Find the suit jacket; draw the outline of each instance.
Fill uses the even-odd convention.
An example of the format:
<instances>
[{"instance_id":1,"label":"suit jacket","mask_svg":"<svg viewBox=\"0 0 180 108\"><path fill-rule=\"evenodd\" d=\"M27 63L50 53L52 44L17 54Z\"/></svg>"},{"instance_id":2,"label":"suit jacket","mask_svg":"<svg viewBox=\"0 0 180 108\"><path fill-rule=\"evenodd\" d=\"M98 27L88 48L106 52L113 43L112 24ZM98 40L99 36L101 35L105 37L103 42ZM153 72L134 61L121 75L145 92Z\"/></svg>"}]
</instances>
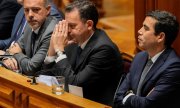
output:
<instances>
[{"instance_id":1,"label":"suit jacket","mask_svg":"<svg viewBox=\"0 0 180 108\"><path fill-rule=\"evenodd\" d=\"M54 3L51 3L51 11L50 15L55 17L59 20L57 21L60 21L64 19L64 15L62 11L58 9Z\"/></svg>"},{"instance_id":2,"label":"suit jacket","mask_svg":"<svg viewBox=\"0 0 180 108\"><path fill-rule=\"evenodd\" d=\"M11 41L12 42L19 39L19 37L22 37L20 36L16 37L16 34L18 30L21 25L21 23L23 19L24 15L24 11L23 6L18 12L15 18L11 34L11 37L7 39L3 40L0 40L0 49L3 50L3 49L6 50L11 45ZM58 21L63 19L64 17L63 13L57 9L57 7L53 4L51 4L51 10L50 15L56 17Z\"/></svg>"},{"instance_id":3,"label":"suit jacket","mask_svg":"<svg viewBox=\"0 0 180 108\"><path fill-rule=\"evenodd\" d=\"M24 15L24 11L23 6L18 12L16 15L13 25L11 35L11 37L7 39L1 40L0 41L0 49L3 50L4 49L5 51L8 47L9 49L9 47L12 41L13 42L15 40L17 40L16 37L17 39L16 34L18 30L21 25L21 23L23 19ZM19 35L18 39L20 37Z\"/></svg>"},{"instance_id":4,"label":"suit jacket","mask_svg":"<svg viewBox=\"0 0 180 108\"><path fill-rule=\"evenodd\" d=\"M11 32L14 20L15 17L18 11L21 7L21 5L16 2L18 1L14 0L0 0L0 39L6 39L10 37Z\"/></svg>"},{"instance_id":5,"label":"suit jacket","mask_svg":"<svg viewBox=\"0 0 180 108\"><path fill-rule=\"evenodd\" d=\"M79 86L83 88L83 93L84 97L104 104L111 105L112 105L113 99L114 94L117 87L118 82L122 73L122 61L120 53L116 45L112 42L104 31L98 29L95 32L88 42L85 47L82 51L77 65L75 65L76 54L78 46L78 45L74 44L69 46L65 48L65 52L67 56L67 58L62 60L57 63L53 65L53 68L41 71L40 73L43 74L56 75L60 75L65 76L66 80L66 83L69 84ZM49 68L48 66L45 67Z\"/></svg>"},{"instance_id":6,"label":"suit jacket","mask_svg":"<svg viewBox=\"0 0 180 108\"><path fill-rule=\"evenodd\" d=\"M14 55L14 57L17 61L21 72L23 72L23 74L30 75L34 75L34 72L39 71L41 67L47 52L49 46L50 38L54 28L58 21L54 18L50 16L45 20L45 21L43 25L41 27L38 33L37 38L35 42L34 48L32 53L31 50L31 43L32 37L31 39L32 31L32 30L28 25L25 29L23 36L18 40L18 44L19 44L23 52L24 53L18 53Z\"/></svg>"},{"instance_id":7,"label":"suit jacket","mask_svg":"<svg viewBox=\"0 0 180 108\"><path fill-rule=\"evenodd\" d=\"M133 90L133 94L137 92L138 85L142 72L148 58L148 56L147 52L141 52L135 56L135 57L131 65L130 72L129 72L117 91L115 101L114 100L115 106L113 107L121 107L123 108L123 106L126 108L179 108L180 106L180 101L179 103L180 95L180 60L178 56L176 54L173 49L169 48L164 51L155 62L149 71L143 82L142 88L141 91L140 96L133 95L129 97L125 103L125 106L121 104L126 92L129 90Z\"/></svg>"}]
</instances>

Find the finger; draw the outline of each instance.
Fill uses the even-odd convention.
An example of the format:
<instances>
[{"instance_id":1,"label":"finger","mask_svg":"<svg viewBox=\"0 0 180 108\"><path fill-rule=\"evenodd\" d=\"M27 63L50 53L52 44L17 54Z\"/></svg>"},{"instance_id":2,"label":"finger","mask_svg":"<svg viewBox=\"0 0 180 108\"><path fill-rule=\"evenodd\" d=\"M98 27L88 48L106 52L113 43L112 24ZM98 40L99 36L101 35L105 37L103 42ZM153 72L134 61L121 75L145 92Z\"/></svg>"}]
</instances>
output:
<instances>
[{"instance_id":1,"label":"finger","mask_svg":"<svg viewBox=\"0 0 180 108\"><path fill-rule=\"evenodd\" d=\"M57 24L55 28L54 35L54 37L56 37L58 32L59 25Z\"/></svg>"},{"instance_id":2,"label":"finger","mask_svg":"<svg viewBox=\"0 0 180 108\"><path fill-rule=\"evenodd\" d=\"M9 67L13 70L15 70L15 66L13 62L12 58L9 58Z\"/></svg>"},{"instance_id":3,"label":"finger","mask_svg":"<svg viewBox=\"0 0 180 108\"><path fill-rule=\"evenodd\" d=\"M14 47L18 46L18 43L14 43L13 46L16 46Z\"/></svg>"},{"instance_id":4,"label":"finger","mask_svg":"<svg viewBox=\"0 0 180 108\"><path fill-rule=\"evenodd\" d=\"M59 25L58 23L55 29L55 34L53 38L53 48L54 46L55 50L58 45L59 32L58 29L59 31Z\"/></svg>"},{"instance_id":5,"label":"finger","mask_svg":"<svg viewBox=\"0 0 180 108\"><path fill-rule=\"evenodd\" d=\"M64 25L64 35L67 39L68 35L68 24L65 20Z\"/></svg>"},{"instance_id":6,"label":"finger","mask_svg":"<svg viewBox=\"0 0 180 108\"><path fill-rule=\"evenodd\" d=\"M18 70L18 64L15 58L10 59L12 60L14 65L14 69L12 70Z\"/></svg>"},{"instance_id":7,"label":"finger","mask_svg":"<svg viewBox=\"0 0 180 108\"><path fill-rule=\"evenodd\" d=\"M57 32L58 34L58 24L56 24L53 34L53 36L51 37L53 44L55 43Z\"/></svg>"},{"instance_id":8,"label":"finger","mask_svg":"<svg viewBox=\"0 0 180 108\"><path fill-rule=\"evenodd\" d=\"M62 22L62 35L65 36L65 35L66 30L65 32L66 27L65 29L66 25L66 21L64 19Z\"/></svg>"},{"instance_id":9,"label":"finger","mask_svg":"<svg viewBox=\"0 0 180 108\"><path fill-rule=\"evenodd\" d=\"M4 65L8 68L11 69L11 64L9 58L5 60L3 60Z\"/></svg>"},{"instance_id":10,"label":"finger","mask_svg":"<svg viewBox=\"0 0 180 108\"><path fill-rule=\"evenodd\" d=\"M60 34L62 33L63 29L62 25L63 25L62 21L63 23L63 20L59 22L59 30L58 30Z\"/></svg>"}]
</instances>

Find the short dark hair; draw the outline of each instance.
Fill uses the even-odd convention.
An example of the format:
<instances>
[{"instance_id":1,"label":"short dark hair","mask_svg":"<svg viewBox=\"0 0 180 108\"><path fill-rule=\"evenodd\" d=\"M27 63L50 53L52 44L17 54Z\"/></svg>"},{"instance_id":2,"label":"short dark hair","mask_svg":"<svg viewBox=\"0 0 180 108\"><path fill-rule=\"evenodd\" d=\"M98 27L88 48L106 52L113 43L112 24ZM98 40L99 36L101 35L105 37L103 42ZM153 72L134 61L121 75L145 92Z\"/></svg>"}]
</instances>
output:
<instances>
[{"instance_id":1,"label":"short dark hair","mask_svg":"<svg viewBox=\"0 0 180 108\"><path fill-rule=\"evenodd\" d=\"M153 18L157 20L157 24L156 22L154 29L155 29L155 35L157 35L162 32L166 33L165 34L165 45L168 47L170 47L173 42L176 38L178 34L179 28L179 24L175 16L170 13L166 11L154 10L156 11L151 11L146 14L146 16L152 17Z\"/></svg>"},{"instance_id":2,"label":"short dark hair","mask_svg":"<svg viewBox=\"0 0 180 108\"><path fill-rule=\"evenodd\" d=\"M93 26L95 30L96 28L96 27L98 20L99 15L98 14L97 8L96 8L94 3L93 3L88 0L74 0L73 2L66 6L65 11L66 12L70 12L75 9L78 9L80 16L81 20L85 22L85 21L90 20L92 20L94 24Z\"/></svg>"}]
</instances>

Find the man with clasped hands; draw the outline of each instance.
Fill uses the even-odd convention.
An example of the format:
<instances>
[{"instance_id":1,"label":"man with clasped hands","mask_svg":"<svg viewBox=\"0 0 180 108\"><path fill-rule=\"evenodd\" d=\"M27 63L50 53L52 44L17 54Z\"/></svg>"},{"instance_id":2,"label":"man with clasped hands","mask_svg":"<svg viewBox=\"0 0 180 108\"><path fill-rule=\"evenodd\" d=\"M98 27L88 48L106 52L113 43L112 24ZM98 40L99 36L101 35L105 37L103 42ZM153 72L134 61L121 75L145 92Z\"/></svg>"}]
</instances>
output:
<instances>
[{"instance_id":1,"label":"man with clasped hands","mask_svg":"<svg viewBox=\"0 0 180 108\"><path fill-rule=\"evenodd\" d=\"M98 21L98 13L96 8L94 4L87 0L76 0L67 6L65 10L65 20L59 22L59 23L55 28L53 34L51 38L50 45L47 56L45 60L46 65L46 69L40 72L42 74L47 74L65 76L66 82L67 83L72 85L79 86L83 88L83 93L84 97L107 105L112 105L113 99L114 94L120 77L122 73L122 61L120 53L117 47L111 40L103 30L96 28L96 25Z\"/></svg>"}]
</instances>

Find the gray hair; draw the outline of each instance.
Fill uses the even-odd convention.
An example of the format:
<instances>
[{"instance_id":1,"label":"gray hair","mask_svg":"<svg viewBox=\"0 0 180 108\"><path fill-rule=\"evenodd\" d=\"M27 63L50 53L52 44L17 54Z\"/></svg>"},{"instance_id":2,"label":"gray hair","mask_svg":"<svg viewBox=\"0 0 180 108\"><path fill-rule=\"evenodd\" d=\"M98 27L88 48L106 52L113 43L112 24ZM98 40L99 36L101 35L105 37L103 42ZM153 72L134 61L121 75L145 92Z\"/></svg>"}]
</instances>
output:
<instances>
[{"instance_id":1,"label":"gray hair","mask_svg":"<svg viewBox=\"0 0 180 108\"><path fill-rule=\"evenodd\" d=\"M51 5L49 4L53 1L51 0L44 0L44 4L46 8L48 5Z\"/></svg>"}]
</instances>

